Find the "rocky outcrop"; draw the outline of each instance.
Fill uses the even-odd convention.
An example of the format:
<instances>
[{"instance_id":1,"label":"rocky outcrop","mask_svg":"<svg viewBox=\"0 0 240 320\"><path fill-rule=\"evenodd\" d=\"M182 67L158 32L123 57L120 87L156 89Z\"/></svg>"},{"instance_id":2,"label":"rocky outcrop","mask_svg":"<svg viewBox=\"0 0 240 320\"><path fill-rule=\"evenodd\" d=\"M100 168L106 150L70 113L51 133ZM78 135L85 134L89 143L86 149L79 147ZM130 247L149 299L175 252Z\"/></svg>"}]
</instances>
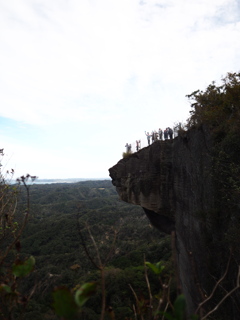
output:
<instances>
[{"instance_id":1,"label":"rocky outcrop","mask_svg":"<svg viewBox=\"0 0 240 320\"><path fill-rule=\"evenodd\" d=\"M174 229L174 212L173 199L174 195L173 184L173 170L172 152L173 140L163 142L157 141L150 147L145 148L127 158L122 159L118 164L109 170L113 185L116 187L121 199L126 202L142 206L149 217L151 217L150 212L156 213L159 221L158 226L161 231L169 233Z\"/></svg>"},{"instance_id":2,"label":"rocky outcrop","mask_svg":"<svg viewBox=\"0 0 240 320\"><path fill-rule=\"evenodd\" d=\"M158 141L126 158L121 159L116 165L109 169L113 184L122 200L142 207L152 224L161 231L170 234L175 233L175 250L177 258L178 270L182 291L186 298L189 314L193 314L202 300L209 296L218 279L224 274L230 254L229 246L225 237L229 229L229 224L224 218L224 213L216 209L216 197L212 172L212 142L210 134L204 128L190 130L172 140ZM240 319L239 307L236 301L240 302L239 290L234 293L228 300L228 306L223 307L229 317L224 319ZM227 283L223 290L230 290L236 285L237 267L240 257L235 253L234 261L228 269L228 274L224 279ZM204 305L205 312L217 304L217 300L212 299ZM219 300L223 293L219 292ZM223 311L223 320L225 315Z\"/></svg>"}]
</instances>

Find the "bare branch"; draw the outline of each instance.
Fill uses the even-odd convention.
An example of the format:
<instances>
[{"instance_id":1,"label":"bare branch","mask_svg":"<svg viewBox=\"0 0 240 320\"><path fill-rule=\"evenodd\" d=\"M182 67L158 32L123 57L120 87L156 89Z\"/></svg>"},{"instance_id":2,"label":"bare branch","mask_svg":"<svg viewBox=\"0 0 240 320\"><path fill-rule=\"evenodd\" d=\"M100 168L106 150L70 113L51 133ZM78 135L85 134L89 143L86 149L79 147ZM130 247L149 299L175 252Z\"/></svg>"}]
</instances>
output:
<instances>
[{"instance_id":1,"label":"bare branch","mask_svg":"<svg viewBox=\"0 0 240 320\"><path fill-rule=\"evenodd\" d=\"M78 218L77 217L78 228L78 232L81 240L81 244L89 260L93 265L95 267L98 269L99 269L99 267L95 262L90 253L87 247L86 242L84 238L83 233L82 234L80 223ZM78 213L79 215L79 212Z\"/></svg>"},{"instance_id":2,"label":"bare branch","mask_svg":"<svg viewBox=\"0 0 240 320\"><path fill-rule=\"evenodd\" d=\"M204 304L212 298L216 290L219 285L224 279L226 276L228 272L231 258L231 254L230 254L227 265L226 269L223 275L217 282L208 298L207 298L198 305L198 307L195 312L197 315L197 312L201 309Z\"/></svg>"},{"instance_id":3,"label":"bare branch","mask_svg":"<svg viewBox=\"0 0 240 320\"><path fill-rule=\"evenodd\" d=\"M133 308L135 319L136 320L137 320L137 314L135 305L133 303Z\"/></svg>"},{"instance_id":4,"label":"bare branch","mask_svg":"<svg viewBox=\"0 0 240 320\"><path fill-rule=\"evenodd\" d=\"M137 306L141 319L142 320L143 320L143 317L139 309L139 307L140 303L136 293L132 287L131 284L128 284L131 290L132 291L136 301Z\"/></svg>"},{"instance_id":5,"label":"bare branch","mask_svg":"<svg viewBox=\"0 0 240 320\"><path fill-rule=\"evenodd\" d=\"M30 199L29 186L27 186L25 181L24 177L21 177L21 181L23 184L26 190L27 194L27 208L25 214L24 220L23 221L22 226L19 231L17 235L11 243L6 250L4 255L2 257L0 261L0 265L3 264L4 260L5 260L9 253L15 245L21 236L25 228L29 217L30 211ZM15 211L16 207L16 205L14 209Z\"/></svg>"},{"instance_id":6,"label":"bare branch","mask_svg":"<svg viewBox=\"0 0 240 320\"><path fill-rule=\"evenodd\" d=\"M150 316L152 316L152 311L153 307L152 302L153 297L152 296L151 289L148 276L146 264L145 253L144 255L144 268L145 278L148 290L149 296L149 300L150 312Z\"/></svg>"},{"instance_id":7,"label":"bare branch","mask_svg":"<svg viewBox=\"0 0 240 320\"><path fill-rule=\"evenodd\" d=\"M104 266L106 266L106 265L111 258L115 249L115 246L118 234L119 231L117 231L115 230L114 234L114 238L110 249L109 252L109 253L106 258L104 262Z\"/></svg>"},{"instance_id":8,"label":"bare branch","mask_svg":"<svg viewBox=\"0 0 240 320\"><path fill-rule=\"evenodd\" d=\"M88 231L89 235L91 239L96 252L97 257L99 264L98 269L100 269L100 271L103 267L102 261L100 256L98 248L95 240L91 232L89 225L86 222L86 228Z\"/></svg>"},{"instance_id":9,"label":"bare branch","mask_svg":"<svg viewBox=\"0 0 240 320\"><path fill-rule=\"evenodd\" d=\"M231 295L238 289L240 288L240 267L239 265L238 271L237 282L236 287L235 287L223 297L221 301L210 311L203 317L202 316L201 320L207 319L207 317L217 310L222 303Z\"/></svg>"}]
</instances>

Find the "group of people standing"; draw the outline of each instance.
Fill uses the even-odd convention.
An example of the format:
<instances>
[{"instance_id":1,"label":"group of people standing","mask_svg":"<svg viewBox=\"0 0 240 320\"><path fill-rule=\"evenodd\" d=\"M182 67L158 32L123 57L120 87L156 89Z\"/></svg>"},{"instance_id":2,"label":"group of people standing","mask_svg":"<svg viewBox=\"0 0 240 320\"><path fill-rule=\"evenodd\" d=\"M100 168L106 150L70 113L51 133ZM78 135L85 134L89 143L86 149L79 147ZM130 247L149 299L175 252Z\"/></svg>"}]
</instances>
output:
<instances>
[{"instance_id":1,"label":"group of people standing","mask_svg":"<svg viewBox=\"0 0 240 320\"><path fill-rule=\"evenodd\" d=\"M147 140L148 144L149 145L154 142L158 140L165 140L169 139L173 139L173 130L169 127L168 127L164 130L163 131L160 127L157 132L155 129L150 135L150 133L145 131L145 135L147 136ZM132 145L127 143L126 142L125 148L126 146L126 153L131 153L132 151ZM141 148L141 140L136 140L136 151L139 151Z\"/></svg>"},{"instance_id":2,"label":"group of people standing","mask_svg":"<svg viewBox=\"0 0 240 320\"><path fill-rule=\"evenodd\" d=\"M132 152L131 147L132 149L132 145L127 143L126 142L125 148L126 146L126 153L131 153ZM139 151L141 148L141 140L136 140L136 151Z\"/></svg>"},{"instance_id":3,"label":"group of people standing","mask_svg":"<svg viewBox=\"0 0 240 320\"><path fill-rule=\"evenodd\" d=\"M164 140L171 139L173 139L173 130L169 127L168 127L163 131L160 127L157 132L155 129L150 135L150 133L145 131L145 135L147 136L148 145L150 145L152 139L152 143L156 141L157 140L163 140L163 136L164 138Z\"/></svg>"}]
</instances>

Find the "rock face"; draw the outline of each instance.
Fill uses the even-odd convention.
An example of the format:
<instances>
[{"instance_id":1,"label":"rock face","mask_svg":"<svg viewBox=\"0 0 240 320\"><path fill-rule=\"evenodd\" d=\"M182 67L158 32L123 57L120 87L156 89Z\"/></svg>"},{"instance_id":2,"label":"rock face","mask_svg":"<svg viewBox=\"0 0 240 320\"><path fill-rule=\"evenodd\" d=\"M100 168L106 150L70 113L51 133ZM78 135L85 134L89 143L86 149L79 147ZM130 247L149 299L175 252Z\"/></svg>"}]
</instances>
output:
<instances>
[{"instance_id":1,"label":"rock face","mask_svg":"<svg viewBox=\"0 0 240 320\"><path fill-rule=\"evenodd\" d=\"M193 129L172 140L156 141L151 145L121 160L109 170L112 181L121 199L126 202L142 206L151 223L161 231L166 233L175 235L175 252L177 257L178 273L182 291L187 301L188 313L193 314L201 301L211 294L213 288L226 270L227 262L230 255L229 246L224 243L224 235L228 231L226 221L219 219L219 212L216 213L216 198L212 176L212 157L211 152L212 146L211 137L205 129ZM228 317L223 319L240 319L239 303L240 299L239 289L227 300L228 305L224 305ZM227 268L228 274L224 279L227 283L223 290L231 290L236 285L237 273L237 264L239 264L239 255L234 255L235 261ZM218 302L217 297L204 304L203 311L211 310ZM223 293L219 292L219 299Z\"/></svg>"}]
</instances>

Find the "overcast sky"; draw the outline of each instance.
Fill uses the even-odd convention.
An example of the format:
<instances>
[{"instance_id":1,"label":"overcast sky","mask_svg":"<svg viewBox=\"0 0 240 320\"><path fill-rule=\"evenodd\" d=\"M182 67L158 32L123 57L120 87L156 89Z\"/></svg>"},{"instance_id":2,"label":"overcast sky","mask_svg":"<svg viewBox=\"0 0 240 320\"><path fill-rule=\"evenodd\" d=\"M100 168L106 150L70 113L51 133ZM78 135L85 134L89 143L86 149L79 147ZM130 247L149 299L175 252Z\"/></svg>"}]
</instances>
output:
<instances>
[{"instance_id":1,"label":"overcast sky","mask_svg":"<svg viewBox=\"0 0 240 320\"><path fill-rule=\"evenodd\" d=\"M214 79L218 83L227 73L240 71L240 0L80 0L0 0L0 148L4 148L5 155L2 159L2 171L13 168L15 172L15 177L28 173L42 178L108 178L108 169L121 159L126 143L133 143L137 138L146 141L145 132L173 125L177 122L183 122L189 117L190 105L185 95L199 89L205 89Z\"/></svg>"}]
</instances>

